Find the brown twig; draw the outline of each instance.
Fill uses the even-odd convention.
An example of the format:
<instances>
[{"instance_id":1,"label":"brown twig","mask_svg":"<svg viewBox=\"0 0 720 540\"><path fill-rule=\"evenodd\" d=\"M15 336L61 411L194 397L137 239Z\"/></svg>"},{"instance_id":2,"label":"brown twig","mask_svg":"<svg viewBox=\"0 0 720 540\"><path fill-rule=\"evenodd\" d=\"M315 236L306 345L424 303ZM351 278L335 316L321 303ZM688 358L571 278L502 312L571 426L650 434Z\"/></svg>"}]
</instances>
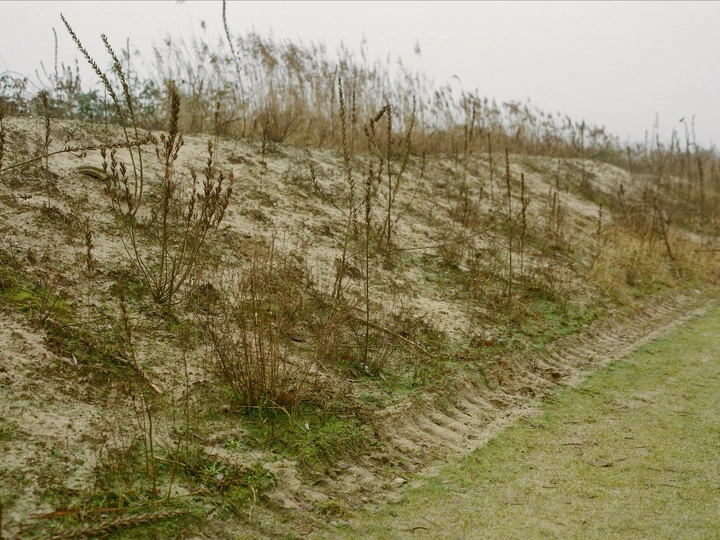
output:
<instances>
[{"instance_id":1,"label":"brown twig","mask_svg":"<svg viewBox=\"0 0 720 540\"><path fill-rule=\"evenodd\" d=\"M152 142L152 137L148 135L144 139L133 140L126 142L121 142L105 145L93 144L73 147L67 146L59 150L36 156L27 160L9 165L1 169L0 172L4 172L38 161L51 157L58 154L74 152L84 152L93 150L97 150L103 147L108 148L125 148L144 145Z\"/></svg>"},{"instance_id":2,"label":"brown twig","mask_svg":"<svg viewBox=\"0 0 720 540\"><path fill-rule=\"evenodd\" d=\"M108 532L113 529L139 525L157 520L176 517L185 514L189 510L175 510L165 512L140 514L120 517L91 526L80 527L68 530L56 535L51 536L49 540L65 540L75 538L80 538L98 535Z\"/></svg>"},{"instance_id":3,"label":"brown twig","mask_svg":"<svg viewBox=\"0 0 720 540\"><path fill-rule=\"evenodd\" d=\"M131 362L117 355L117 354L106 353L103 355L116 363L133 370L138 376L142 380L158 395L161 395L165 392L145 374L140 367L135 365ZM62 330L65 328L74 325L66 325L59 321L50 317L48 317L43 320L43 324L48 324L52 326L57 330ZM91 348L97 348L98 345L80 333L77 336L78 341Z\"/></svg>"},{"instance_id":4,"label":"brown twig","mask_svg":"<svg viewBox=\"0 0 720 540\"><path fill-rule=\"evenodd\" d=\"M348 315L353 319L363 324L367 324L371 327L375 329L386 333L412 346L420 351L424 354L432 358L436 356L421 346L414 342L386 328L371 322L367 322L365 319L358 316L352 315Z\"/></svg>"}]
</instances>

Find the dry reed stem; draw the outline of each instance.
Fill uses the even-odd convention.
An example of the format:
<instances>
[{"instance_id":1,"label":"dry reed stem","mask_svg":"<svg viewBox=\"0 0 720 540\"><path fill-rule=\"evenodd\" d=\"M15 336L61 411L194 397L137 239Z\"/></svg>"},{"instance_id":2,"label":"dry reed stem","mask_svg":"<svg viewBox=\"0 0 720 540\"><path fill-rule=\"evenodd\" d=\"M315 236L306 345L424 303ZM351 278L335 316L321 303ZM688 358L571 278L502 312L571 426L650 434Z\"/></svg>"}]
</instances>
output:
<instances>
[{"instance_id":1,"label":"dry reed stem","mask_svg":"<svg viewBox=\"0 0 720 540\"><path fill-rule=\"evenodd\" d=\"M46 154L39 155L32 158L11 164L4 168L0 169L0 173L24 166L34 162L46 159L59 154L68 153L82 153L94 150L99 150L103 148L118 149L143 146L149 144L153 141L152 137L148 135L141 139L136 140L124 141L108 144L93 144L73 146L66 146L59 150L53 151Z\"/></svg>"},{"instance_id":2,"label":"dry reed stem","mask_svg":"<svg viewBox=\"0 0 720 540\"><path fill-rule=\"evenodd\" d=\"M2 164L4 155L6 140L6 136L4 124L5 111L3 106L0 103L0 171L3 171Z\"/></svg>"}]
</instances>

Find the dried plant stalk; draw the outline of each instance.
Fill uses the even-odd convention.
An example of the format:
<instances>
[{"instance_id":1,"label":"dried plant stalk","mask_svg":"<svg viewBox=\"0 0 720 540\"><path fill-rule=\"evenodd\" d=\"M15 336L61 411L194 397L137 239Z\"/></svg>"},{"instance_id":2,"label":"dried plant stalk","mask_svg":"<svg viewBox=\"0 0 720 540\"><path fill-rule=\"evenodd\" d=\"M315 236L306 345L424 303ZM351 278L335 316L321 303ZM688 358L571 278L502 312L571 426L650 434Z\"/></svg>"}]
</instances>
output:
<instances>
[{"instance_id":1,"label":"dried plant stalk","mask_svg":"<svg viewBox=\"0 0 720 540\"><path fill-rule=\"evenodd\" d=\"M138 211L145 200L135 181L129 178L124 163L118 160L115 149L111 151L109 164L106 149L101 150L106 178L106 190L113 204L123 245L130 259L139 272L156 303L168 307L174 303L176 294L198 262L206 237L217 230L224 217L233 189L233 172L218 172L214 166L214 146L208 140L208 155L202 183L195 171L191 169L192 187L189 195L185 195L183 183L176 176L175 165L184 142L179 127L180 97L174 85L170 84L168 90L170 101L170 120L167 134L163 134L155 144L156 155L163 165L163 173L158 202L150 202L149 215L139 215ZM141 236L150 236L154 242L143 243Z\"/></svg>"}]
</instances>

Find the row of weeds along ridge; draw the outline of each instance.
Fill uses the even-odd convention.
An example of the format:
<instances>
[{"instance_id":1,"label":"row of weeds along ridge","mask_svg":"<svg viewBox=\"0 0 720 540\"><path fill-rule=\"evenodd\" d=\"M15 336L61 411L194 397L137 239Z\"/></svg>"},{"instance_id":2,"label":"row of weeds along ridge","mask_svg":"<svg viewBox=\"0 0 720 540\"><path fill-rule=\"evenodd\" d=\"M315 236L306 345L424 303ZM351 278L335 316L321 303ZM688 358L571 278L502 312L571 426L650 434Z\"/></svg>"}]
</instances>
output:
<instances>
[{"instance_id":1,"label":"row of weeds along ridge","mask_svg":"<svg viewBox=\"0 0 720 540\"><path fill-rule=\"evenodd\" d=\"M199 36L188 46L169 37L154 50L147 72L135 69L129 44L118 54L102 35L111 70L104 71L63 16L64 25L101 86L84 91L78 71L63 65L44 75L47 87L33 95L22 77L0 74L0 298L2 375L9 381L0 395L0 536L72 538L110 533L120 537L170 537L202 530L215 535L214 522L275 536L304 509L316 524L363 504L363 491L333 487L352 460L373 464L378 487L399 474L411 474L436 454L409 456L392 447L375 413L401 403L444 408L468 384L479 392L515 395L532 384L550 386L560 373L535 366L548 344L606 314L668 291L702 289L718 280L720 173L718 155L695 144L691 125L664 146L656 133L644 144L623 147L605 131L514 103L495 104L475 93L437 87L402 63L398 74L343 47L335 61L322 45L279 42L254 34L234 36L223 4L224 36L217 46ZM54 436L51 428L16 415L25 410L85 426ZM282 496L287 462L316 495L310 504L301 490Z\"/></svg>"}]
</instances>

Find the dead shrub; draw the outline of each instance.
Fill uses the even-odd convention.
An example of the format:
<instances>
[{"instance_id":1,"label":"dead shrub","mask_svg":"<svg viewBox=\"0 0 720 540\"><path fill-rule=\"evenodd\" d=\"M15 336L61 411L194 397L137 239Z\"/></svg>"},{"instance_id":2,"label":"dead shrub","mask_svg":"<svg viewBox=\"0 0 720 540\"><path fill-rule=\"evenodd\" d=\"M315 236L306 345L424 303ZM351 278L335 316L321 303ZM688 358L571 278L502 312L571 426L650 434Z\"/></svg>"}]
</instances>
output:
<instances>
[{"instance_id":1,"label":"dead shrub","mask_svg":"<svg viewBox=\"0 0 720 540\"><path fill-rule=\"evenodd\" d=\"M241 275L235 274L228 279L216 309L211 310L204 324L204 331L211 345L212 353L210 369L214 376L231 390L234 397L244 406L259 406L267 404L294 406L308 399L318 384L318 373L313 361L302 357L290 349L283 330L290 326L293 312L283 300L288 298L283 293L283 285L276 280L277 262L272 248L266 255L256 254L249 269Z\"/></svg>"}]
</instances>

